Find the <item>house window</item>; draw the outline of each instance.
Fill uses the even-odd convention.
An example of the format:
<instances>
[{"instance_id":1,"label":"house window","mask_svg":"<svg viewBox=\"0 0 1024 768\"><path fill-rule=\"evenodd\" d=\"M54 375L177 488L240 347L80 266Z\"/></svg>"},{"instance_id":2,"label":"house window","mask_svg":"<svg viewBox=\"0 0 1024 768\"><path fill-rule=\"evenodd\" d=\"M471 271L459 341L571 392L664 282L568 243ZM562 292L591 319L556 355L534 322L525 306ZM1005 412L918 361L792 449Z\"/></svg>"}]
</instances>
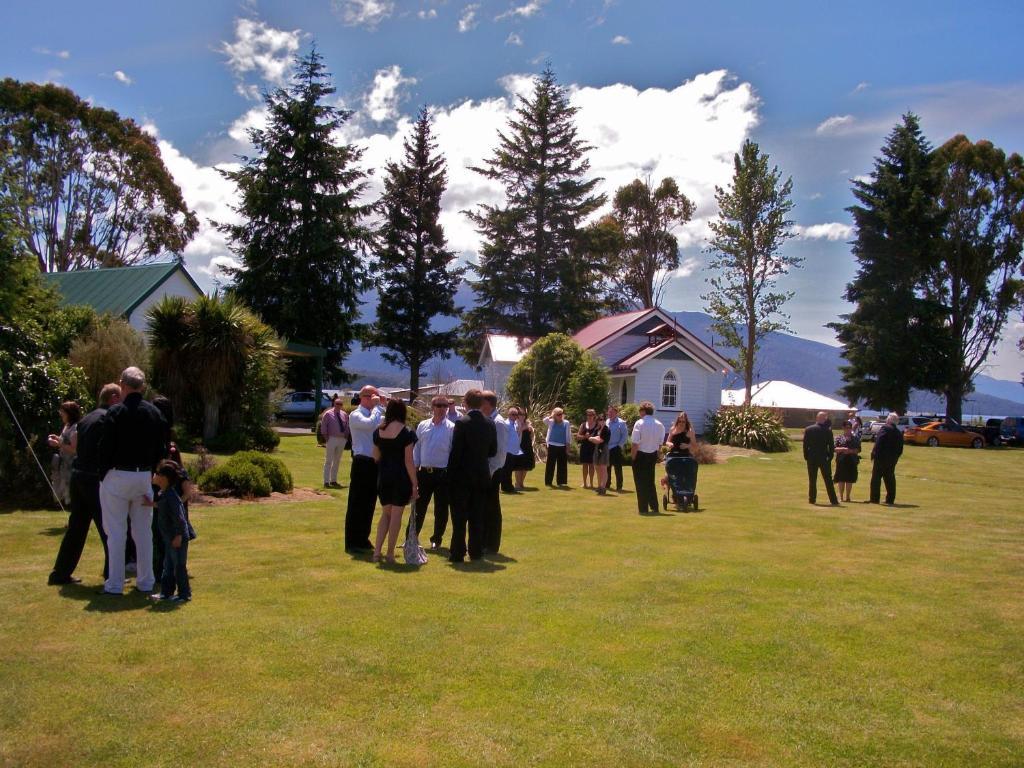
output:
<instances>
[{"instance_id":1,"label":"house window","mask_svg":"<svg viewBox=\"0 0 1024 768\"><path fill-rule=\"evenodd\" d=\"M623 378L621 385L620 404L626 404L628 401L628 393L627 382L625 378Z\"/></svg>"},{"instance_id":2,"label":"house window","mask_svg":"<svg viewBox=\"0 0 1024 768\"><path fill-rule=\"evenodd\" d=\"M662 398L661 407L675 409L677 402L677 378L674 370L669 370L665 372L662 381Z\"/></svg>"}]
</instances>

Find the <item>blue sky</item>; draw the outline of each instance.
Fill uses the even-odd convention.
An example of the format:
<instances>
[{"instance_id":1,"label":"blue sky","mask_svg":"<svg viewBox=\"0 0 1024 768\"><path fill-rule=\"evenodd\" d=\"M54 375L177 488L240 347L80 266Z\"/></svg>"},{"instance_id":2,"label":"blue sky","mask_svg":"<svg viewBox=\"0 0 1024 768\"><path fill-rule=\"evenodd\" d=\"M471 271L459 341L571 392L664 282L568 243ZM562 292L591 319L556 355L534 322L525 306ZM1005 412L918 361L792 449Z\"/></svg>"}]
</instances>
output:
<instances>
[{"instance_id":1,"label":"blue sky","mask_svg":"<svg viewBox=\"0 0 1024 768\"><path fill-rule=\"evenodd\" d=\"M344 138L364 144L366 167L378 168L396 154L409 120L422 104L436 112L439 141L449 160L452 183L443 220L453 245L471 259L476 237L458 211L476 202L495 201L498 191L465 169L488 152L518 93L547 60L575 95L581 132L596 148L591 159L608 192L638 175L673 176L697 204L697 218L680 233L685 266L671 281L665 304L672 310L702 310L705 223L714 215L713 188L728 181L730 157L745 137L755 139L794 183L795 220L802 234L787 246L807 260L783 285L798 293L790 306L793 330L810 339L833 340L824 325L846 310L840 292L855 270L849 251L849 179L868 173L887 132L906 109L920 113L925 133L937 145L956 133L988 139L1009 151L1024 151L1024 68L1019 55L1024 3L862 2L851 5L814 2L651 2L620 0L414 0L312 0L305 2L107 3L6 2L0 10L0 74L20 79L58 82L143 124L160 137L163 155L190 203L204 218L229 219L233 192L215 172L248 150L243 128L262 119L258 90L286 80L290 56L316 42L334 76L340 102L356 112ZM209 287L231 256L213 228L207 225L185 254L190 270ZM1024 360L1007 341L988 372L1001 378L1017 378ZM1007 335L1015 339L1024 333L1017 316Z\"/></svg>"}]
</instances>

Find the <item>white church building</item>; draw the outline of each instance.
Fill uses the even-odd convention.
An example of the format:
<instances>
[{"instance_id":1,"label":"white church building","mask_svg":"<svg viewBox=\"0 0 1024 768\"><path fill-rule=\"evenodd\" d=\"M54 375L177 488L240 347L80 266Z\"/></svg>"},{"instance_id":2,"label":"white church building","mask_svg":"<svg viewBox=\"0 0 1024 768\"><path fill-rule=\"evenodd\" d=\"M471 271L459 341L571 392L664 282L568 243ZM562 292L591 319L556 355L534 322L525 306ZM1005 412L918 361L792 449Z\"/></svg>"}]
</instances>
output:
<instances>
[{"instance_id":1,"label":"white church building","mask_svg":"<svg viewBox=\"0 0 1024 768\"><path fill-rule=\"evenodd\" d=\"M703 433L706 414L719 409L724 376L730 369L728 362L718 353L680 325L674 317L656 307L600 318L573 335L575 341L605 361L611 381L610 403L638 403L647 399L655 405L657 418L668 427L681 410L687 412L697 433ZM502 393L510 371L529 349L533 339L487 334L478 363L478 369L486 387Z\"/></svg>"}]
</instances>

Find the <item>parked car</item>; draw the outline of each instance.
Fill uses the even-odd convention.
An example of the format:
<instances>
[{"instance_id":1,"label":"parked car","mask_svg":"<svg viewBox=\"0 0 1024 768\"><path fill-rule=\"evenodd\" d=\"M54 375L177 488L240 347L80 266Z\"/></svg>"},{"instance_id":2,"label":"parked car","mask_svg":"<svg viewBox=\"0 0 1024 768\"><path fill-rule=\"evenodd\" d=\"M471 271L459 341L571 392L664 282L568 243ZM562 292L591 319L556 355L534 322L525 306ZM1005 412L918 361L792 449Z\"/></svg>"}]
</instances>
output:
<instances>
[{"instance_id":1,"label":"parked car","mask_svg":"<svg viewBox=\"0 0 1024 768\"><path fill-rule=\"evenodd\" d=\"M897 424L897 428L904 433L910 428L922 426L937 421L943 420L945 417L932 415L933 416L901 416ZM886 422L885 419L871 422L863 434L862 439L874 440Z\"/></svg>"},{"instance_id":2,"label":"parked car","mask_svg":"<svg viewBox=\"0 0 1024 768\"><path fill-rule=\"evenodd\" d=\"M981 433L984 437L987 444L994 446L1000 446L1004 442L1001 432L1004 419L1000 418L989 418L983 427L979 426L969 428Z\"/></svg>"},{"instance_id":3,"label":"parked car","mask_svg":"<svg viewBox=\"0 0 1024 768\"><path fill-rule=\"evenodd\" d=\"M1024 416L1009 416L1002 419L1001 430L1001 438L1003 442L1018 445L1024 444Z\"/></svg>"},{"instance_id":4,"label":"parked car","mask_svg":"<svg viewBox=\"0 0 1024 768\"><path fill-rule=\"evenodd\" d=\"M985 447L985 438L979 433L965 428L954 421L946 420L907 428L903 434L905 442L918 445L937 446L951 446L981 448Z\"/></svg>"},{"instance_id":5,"label":"parked car","mask_svg":"<svg viewBox=\"0 0 1024 768\"><path fill-rule=\"evenodd\" d=\"M285 395L278 406L277 415L290 418L313 418L322 411L331 406L331 398L325 394L321 394L321 404L319 408L315 408L315 392L292 392Z\"/></svg>"}]
</instances>

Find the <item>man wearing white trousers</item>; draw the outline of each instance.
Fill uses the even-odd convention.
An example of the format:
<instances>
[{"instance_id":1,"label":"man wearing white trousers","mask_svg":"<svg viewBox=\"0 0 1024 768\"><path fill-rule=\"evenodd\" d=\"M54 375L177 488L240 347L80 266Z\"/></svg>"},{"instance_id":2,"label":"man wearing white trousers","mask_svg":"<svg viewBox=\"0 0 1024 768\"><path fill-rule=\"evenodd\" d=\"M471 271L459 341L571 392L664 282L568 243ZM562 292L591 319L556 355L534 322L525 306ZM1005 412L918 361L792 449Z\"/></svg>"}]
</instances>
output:
<instances>
[{"instance_id":1,"label":"man wearing white trousers","mask_svg":"<svg viewBox=\"0 0 1024 768\"><path fill-rule=\"evenodd\" d=\"M108 537L109 573L102 593L114 595L123 595L125 572L125 543L129 518L137 555L136 590L150 592L155 584L152 559L152 509L142 505L143 499L152 497L151 481L153 470L165 454L169 427L158 409L141 397L146 382L143 372L135 367L128 367L121 375L122 402L110 408L103 419L104 428L98 447L99 456L100 496L103 524Z\"/></svg>"},{"instance_id":2,"label":"man wearing white trousers","mask_svg":"<svg viewBox=\"0 0 1024 768\"><path fill-rule=\"evenodd\" d=\"M348 415L343 411L344 399L339 395L335 395L332 402L332 407L323 413L320 420L320 428L321 434L325 439L325 458L323 470L323 482L325 488L341 488L337 481L343 453L348 441L349 434Z\"/></svg>"}]
</instances>

